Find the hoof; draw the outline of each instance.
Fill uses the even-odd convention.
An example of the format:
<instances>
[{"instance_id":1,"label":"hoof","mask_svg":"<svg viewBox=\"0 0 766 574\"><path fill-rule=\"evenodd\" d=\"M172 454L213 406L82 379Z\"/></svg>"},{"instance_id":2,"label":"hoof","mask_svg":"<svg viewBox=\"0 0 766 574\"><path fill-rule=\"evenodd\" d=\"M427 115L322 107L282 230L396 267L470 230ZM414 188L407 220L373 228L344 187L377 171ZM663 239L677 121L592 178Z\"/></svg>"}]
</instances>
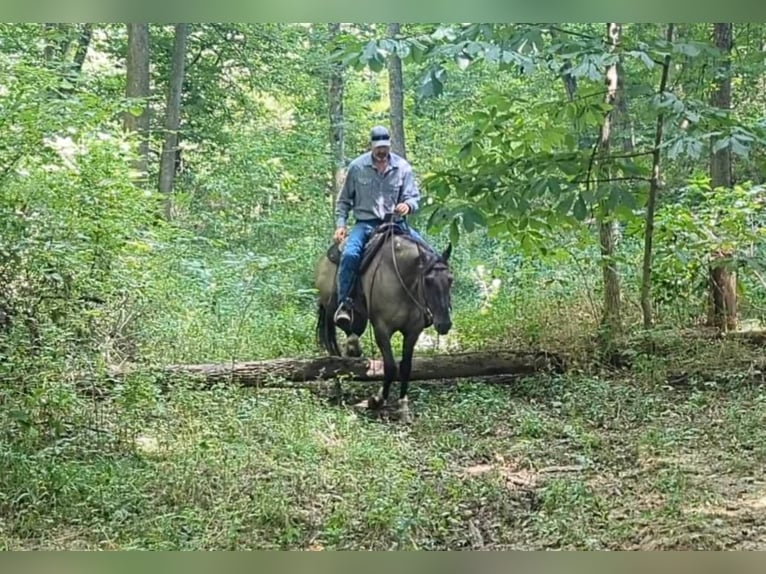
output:
<instances>
[{"instance_id":1,"label":"hoof","mask_svg":"<svg viewBox=\"0 0 766 574\"><path fill-rule=\"evenodd\" d=\"M359 336L355 334L352 334L347 337L345 344L345 353L347 357L362 357L362 351Z\"/></svg>"},{"instance_id":2,"label":"hoof","mask_svg":"<svg viewBox=\"0 0 766 574\"><path fill-rule=\"evenodd\" d=\"M398 406L398 413L400 421L405 424L411 424L413 421L413 416L410 410L409 405L406 399L404 401L400 400Z\"/></svg>"},{"instance_id":3,"label":"hoof","mask_svg":"<svg viewBox=\"0 0 766 574\"><path fill-rule=\"evenodd\" d=\"M348 357L357 358L362 356L362 352L360 347L351 345L353 346L348 346L346 349L346 356Z\"/></svg>"},{"instance_id":4,"label":"hoof","mask_svg":"<svg viewBox=\"0 0 766 574\"><path fill-rule=\"evenodd\" d=\"M372 410L379 410L384 406L383 404L383 400L380 398L371 396L368 400L368 408Z\"/></svg>"}]
</instances>

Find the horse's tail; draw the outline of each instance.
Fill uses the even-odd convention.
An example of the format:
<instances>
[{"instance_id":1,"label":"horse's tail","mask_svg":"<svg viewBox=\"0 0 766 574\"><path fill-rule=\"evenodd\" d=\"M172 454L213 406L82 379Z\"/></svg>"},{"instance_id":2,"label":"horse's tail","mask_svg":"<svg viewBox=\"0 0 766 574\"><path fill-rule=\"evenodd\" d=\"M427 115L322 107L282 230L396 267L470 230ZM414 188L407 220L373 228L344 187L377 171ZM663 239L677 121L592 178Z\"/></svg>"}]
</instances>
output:
<instances>
[{"instance_id":1,"label":"horse's tail","mask_svg":"<svg viewBox=\"0 0 766 574\"><path fill-rule=\"evenodd\" d=\"M328 306L323 305L320 300L318 306L316 330L317 338L319 343L330 355L341 356L341 352L338 345L336 327L333 319L335 306L332 304L335 298L333 298Z\"/></svg>"}]
</instances>

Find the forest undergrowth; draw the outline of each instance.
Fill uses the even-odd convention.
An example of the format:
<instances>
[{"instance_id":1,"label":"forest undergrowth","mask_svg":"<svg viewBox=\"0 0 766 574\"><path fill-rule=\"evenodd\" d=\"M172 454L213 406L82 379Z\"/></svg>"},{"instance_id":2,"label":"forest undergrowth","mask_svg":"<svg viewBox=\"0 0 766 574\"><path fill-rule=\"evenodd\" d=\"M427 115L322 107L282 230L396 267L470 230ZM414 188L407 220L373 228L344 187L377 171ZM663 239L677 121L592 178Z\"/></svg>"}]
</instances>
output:
<instances>
[{"instance_id":1,"label":"forest undergrowth","mask_svg":"<svg viewBox=\"0 0 766 574\"><path fill-rule=\"evenodd\" d=\"M665 325L649 336L632 327L624 342L627 367L618 370L593 361L599 296L587 282L594 270L585 251L576 264L557 265L509 254L507 247L478 236L466 238L453 252L456 274L453 333L443 338L426 331L417 353L503 348L547 349L566 353L574 359L567 374L534 376L503 386L468 380L416 382L411 391L414 424L371 418L351 406L371 391L368 385L344 383L345 402L334 401L332 381L316 390L214 388L200 391L192 381L166 390L147 374L128 377L96 399L85 391L101 383L106 360L92 364L88 381L82 379L84 364L50 352L48 368L31 369L3 391L0 493L0 547L7 549L457 549L461 548L684 549L763 548L766 493L762 471L766 455L762 405L766 403L760 349L745 341L711 336L695 325ZM121 326L101 347L113 360L156 364L315 356L312 264L328 241L329 225L307 218L295 233L286 213L275 213L254 240L216 243L201 235L149 246L142 295L133 306L110 309ZM376 353L368 336L362 338L367 354ZM427 236L438 247L446 238Z\"/></svg>"}]
</instances>

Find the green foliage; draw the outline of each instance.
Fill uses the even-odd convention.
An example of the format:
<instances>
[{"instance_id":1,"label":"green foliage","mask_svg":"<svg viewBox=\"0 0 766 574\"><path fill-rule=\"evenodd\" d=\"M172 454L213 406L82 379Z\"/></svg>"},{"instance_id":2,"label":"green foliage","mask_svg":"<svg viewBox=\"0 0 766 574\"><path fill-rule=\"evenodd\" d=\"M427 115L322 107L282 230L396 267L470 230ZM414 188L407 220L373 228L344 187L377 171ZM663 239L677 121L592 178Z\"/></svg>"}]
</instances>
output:
<instances>
[{"instance_id":1,"label":"green foliage","mask_svg":"<svg viewBox=\"0 0 766 574\"><path fill-rule=\"evenodd\" d=\"M707 178L699 178L677 192L672 199L665 201L657 212L655 233L657 245L654 261L655 283L655 298L665 304L683 296L703 302L710 264L727 265L734 269L741 269L739 287L753 305L763 301L762 291L763 285L758 276L766 267L766 255L763 250L764 236L763 223L766 217L762 186L738 185L731 189L711 189ZM627 231L640 236L641 228L635 227Z\"/></svg>"},{"instance_id":2,"label":"green foliage","mask_svg":"<svg viewBox=\"0 0 766 574\"><path fill-rule=\"evenodd\" d=\"M58 345L64 343L66 348L99 344L91 338L92 332L108 328L102 324L110 319L101 304L118 301L131 287L132 279L125 263L141 253L146 239L156 224L153 216L158 210L157 198L131 184L129 166L132 158L130 146L119 133L114 121L122 108L94 98L60 99L50 94L58 78L46 70L8 63L4 80L9 90L0 99L5 119L11 126L2 156L4 167L3 192L0 196L0 221L3 227L0 255L0 305L15 342L33 354L42 350L66 354ZM55 344L48 347L47 336Z\"/></svg>"},{"instance_id":3,"label":"green foliage","mask_svg":"<svg viewBox=\"0 0 766 574\"><path fill-rule=\"evenodd\" d=\"M732 74L737 106L725 114L708 104L717 55L709 44L709 24L680 25L676 42L665 43L658 24L625 24L622 44L614 55L605 51L603 24L403 25L401 37L388 39L382 24L344 24L336 44L328 43L327 26L294 24L197 24L190 39L182 115L182 167L175 183L171 221L164 221L154 184L130 180L136 140L122 134L121 114L137 107L123 99L126 32L121 24L96 26L82 73L72 73L78 25L0 25L0 408L0 547L11 548L233 549L238 548L632 548L649 538L659 547L736 546L683 512L688 505L725 500L729 488L711 475L687 472L687 456L696 448L695 468L751 476L763 463L759 388L741 385L729 396L711 376L690 377L690 389L668 388L670 370L697 368L705 352L729 374L757 361L658 335L654 345L681 349L665 360L631 348L635 380L617 381L594 375L516 380L510 388L463 383L446 391L413 384L414 426L408 429L371 421L302 392L218 388L201 393L190 380L167 387L148 376L109 378L106 369L132 362L151 370L168 364L316 355L313 267L329 243L333 224L326 84L331 54L345 62L344 115L347 159L364 149L370 124L389 122L386 58L395 52L404 59L406 146L424 192L423 210L410 220L438 249L454 242L454 331L440 339L427 330L416 353L508 347L549 348L588 358L601 312L600 252L593 230L604 215L619 217L620 241L615 263L623 280L623 313L629 325L635 320L643 237L643 213L657 114L664 112L666 132L653 264L659 319L673 325L696 321L701 314L709 253L732 248L745 299L742 318L761 319L766 304L759 276L763 263L763 64L758 35L741 26ZM621 154L623 125L616 126L610 154L592 153L604 117L603 70L619 56L637 155ZM152 25L152 150L158 150L173 28ZM710 190L703 177L709 151L730 144L738 183L732 190ZM657 96L658 62L672 53L671 91ZM571 102L560 78L566 72L576 79L578 94ZM361 339L366 353L378 357L370 332Z\"/></svg>"}]
</instances>

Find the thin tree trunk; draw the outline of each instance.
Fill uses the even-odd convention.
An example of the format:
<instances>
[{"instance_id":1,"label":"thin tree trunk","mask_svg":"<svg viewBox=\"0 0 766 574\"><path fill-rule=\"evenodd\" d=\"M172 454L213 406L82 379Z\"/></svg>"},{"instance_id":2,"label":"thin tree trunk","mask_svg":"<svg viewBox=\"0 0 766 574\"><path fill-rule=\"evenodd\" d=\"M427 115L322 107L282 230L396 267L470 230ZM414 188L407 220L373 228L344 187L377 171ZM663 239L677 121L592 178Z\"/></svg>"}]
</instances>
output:
<instances>
[{"instance_id":1,"label":"thin tree trunk","mask_svg":"<svg viewBox=\"0 0 766 574\"><path fill-rule=\"evenodd\" d=\"M714 326L723 331L737 329L736 273L727 266L733 254L733 250L719 250L711 256L709 268L710 310L709 315ZM723 54L723 61L719 71L711 104L728 112L731 108L731 77L732 23L713 23L714 44ZM711 188L723 188L722 193L727 193L732 186L731 154L729 145L713 153L710 162Z\"/></svg>"},{"instance_id":2,"label":"thin tree trunk","mask_svg":"<svg viewBox=\"0 0 766 574\"><path fill-rule=\"evenodd\" d=\"M390 117L392 144L392 151L397 154L406 158L406 152L404 122L404 98L402 64L400 57L394 53L389 59L388 64L389 85ZM389 23L387 31L388 37L393 39L400 34L400 23Z\"/></svg>"},{"instance_id":3,"label":"thin tree trunk","mask_svg":"<svg viewBox=\"0 0 766 574\"><path fill-rule=\"evenodd\" d=\"M176 153L179 139L178 134L185 61L186 47L190 24L176 24L172 61L170 84L167 101L165 125L165 138L162 150L159 181L159 189L161 193L166 194L165 211L166 216L169 220L171 213L171 202L170 195L173 188L175 171Z\"/></svg>"},{"instance_id":4,"label":"thin tree trunk","mask_svg":"<svg viewBox=\"0 0 766 574\"><path fill-rule=\"evenodd\" d=\"M621 295L620 280L615 261L617 235L618 231L617 222L608 209L604 209L599 225L599 232L601 251L601 260L604 288L604 311L602 319L602 327L607 329L602 333L606 343L610 344L622 331L621 316ZM606 80L607 92L605 98L606 103L614 107L606 116L602 125L599 146L603 155L607 156L609 152L612 124L617 114L616 102L618 95L618 69L616 62L608 67L606 74ZM621 26L616 23L608 23L607 32L610 51L614 51L620 40Z\"/></svg>"},{"instance_id":5,"label":"thin tree trunk","mask_svg":"<svg viewBox=\"0 0 766 574\"><path fill-rule=\"evenodd\" d=\"M576 77L571 74L571 60L565 60L561 72L561 78L564 85L567 96L570 102L574 101L577 88L577 82Z\"/></svg>"},{"instance_id":6,"label":"thin tree trunk","mask_svg":"<svg viewBox=\"0 0 766 574\"><path fill-rule=\"evenodd\" d=\"M79 76L82 70L89 46L91 42L93 33L93 24L89 23L85 23L81 29L73 61L72 71L74 75Z\"/></svg>"},{"instance_id":7,"label":"thin tree trunk","mask_svg":"<svg viewBox=\"0 0 766 574\"><path fill-rule=\"evenodd\" d=\"M46 64L53 67L61 66L63 64L69 42L69 29L72 25L65 23L45 23L43 27L45 40L44 55L44 59Z\"/></svg>"},{"instance_id":8,"label":"thin tree trunk","mask_svg":"<svg viewBox=\"0 0 766 574\"><path fill-rule=\"evenodd\" d=\"M641 291L641 303L644 327L648 329L653 325L653 314L651 298L652 248L656 202L660 183L660 146L662 142L664 113L660 110L657 116L653 154L653 163L647 207L644 243L644 250ZM670 53L665 56L663 64L659 90L660 98L662 98L666 89L670 65ZM668 43L672 42L674 25L672 23L667 26L666 39Z\"/></svg>"},{"instance_id":9,"label":"thin tree trunk","mask_svg":"<svg viewBox=\"0 0 766 574\"><path fill-rule=\"evenodd\" d=\"M57 25L53 23L45 23L43 26L44 44L43 57L46 65L51 65L55 57L55 46L54 37Z\"/></svg>"},{"instance_id":10,"label":"thin tree trunk","mask_svg":"<svg viewBox=\"0 0 766 574\"><path fill-rule=\"evenodd\" d=\"M329 104L330 138L333 160L333 195L336 199L342 187L345 174L344 110L343 106L344 94L344 76L342 63L338 62L330 65L329 84ZM330 42L340 34L340 23L329 23Z\"/></svg>"},{"instance_id":11,"label":"thin tree trunk","mask_svg":"<svg viewBox=\"0 0 766 574\"><path fill-rule=\"evenodd\" d=\"M133 165L134 169L139 172L142 179L146 177L148 169L149 141L148 137L150 122L148 99L150 92L150 65L149 24L129 24L127 25L128 41L126 92L126 98L144 98L141 115L136 116L129 112L124 114L124 126L127 131L137 132L139 140L139 156Z\"/></svg>"}]
</instances>

